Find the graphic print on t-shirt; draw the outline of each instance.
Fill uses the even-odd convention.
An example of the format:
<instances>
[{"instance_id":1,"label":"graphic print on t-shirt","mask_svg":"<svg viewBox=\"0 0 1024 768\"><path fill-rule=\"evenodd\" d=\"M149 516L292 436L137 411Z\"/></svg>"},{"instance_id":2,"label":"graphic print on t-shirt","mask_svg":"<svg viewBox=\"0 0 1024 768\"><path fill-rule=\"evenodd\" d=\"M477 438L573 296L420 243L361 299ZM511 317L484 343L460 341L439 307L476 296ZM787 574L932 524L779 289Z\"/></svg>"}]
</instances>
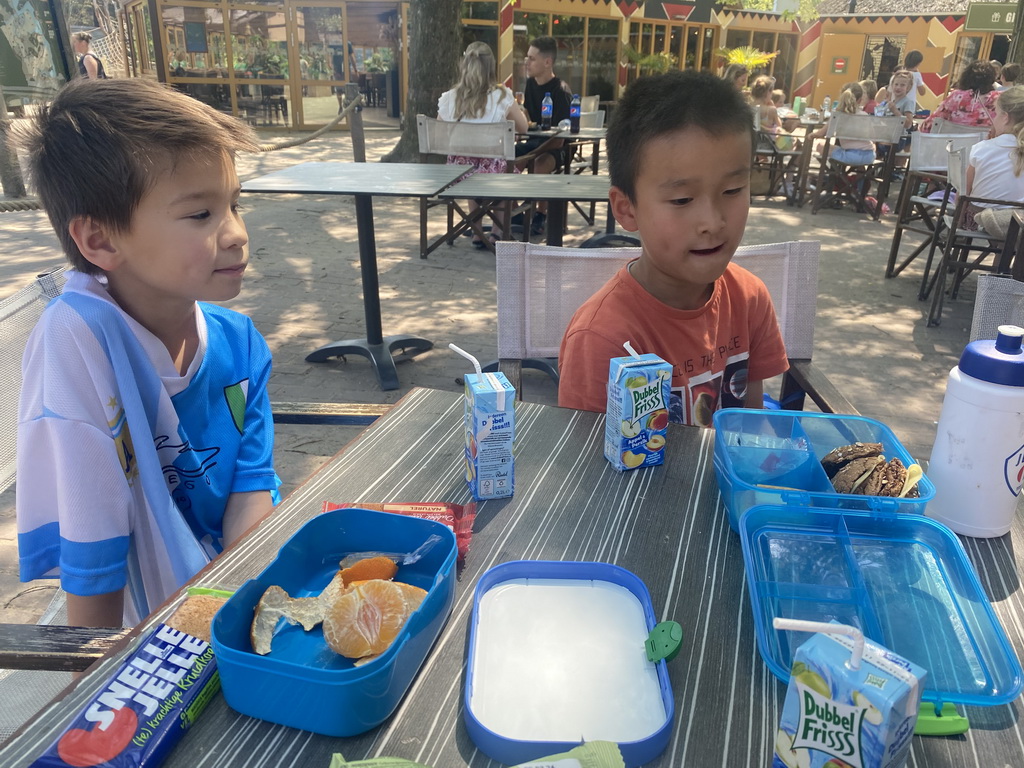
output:
<instances>
[{"instance_id":1,"label":"graphic print on t-shirt","mask_svg":"<svg viewBox=\"0 0 1024 768\"><path fill-rule=\"evenodd\" d=\"M669 409L672 422L706 427L711 425L713 413L720 407L744 407L746 400L748 381L749 352L745 351L725 358L701 357L712 364L713 369L684 377L685 385L672 387ZM724 358L724 369L715 370ZM678 380L678 369L674 380Z\"/></svg>"}]
</instances>

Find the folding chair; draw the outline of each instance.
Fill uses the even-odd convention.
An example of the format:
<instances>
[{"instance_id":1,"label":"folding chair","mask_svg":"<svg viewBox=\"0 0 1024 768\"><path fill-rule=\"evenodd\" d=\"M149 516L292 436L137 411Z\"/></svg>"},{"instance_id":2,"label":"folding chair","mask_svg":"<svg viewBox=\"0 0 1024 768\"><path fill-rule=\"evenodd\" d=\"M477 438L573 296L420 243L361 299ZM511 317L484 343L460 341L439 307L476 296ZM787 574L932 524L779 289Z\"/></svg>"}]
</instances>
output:
<instances>
[{"instance_id":1,"label":"folding chair","mask_svg":"<svg viewBox=\"0 0 1024 768\"><path fill-rule=\"evenodd\" d=\"M803 149L780 149L776 140L776 135L760 128L760 104L754 108L755 150L751 195L763 196L768 199L781 192L791 206L796 203L796 185L799 174L799 166L803 156Z\"/></svg>"},{"instance_id":2,"label":"folding chair","mask_svg":"<svg viewBox=\"0 0 1024 768\"><path fill-rule=\"evenodd\" d=\"M522 367L536 368L547 372L557 381L557 356L564 333L576 309L625 264L639 255L640 248L563 248L504 241L497 244L498 342L499 366L522 397ZM857 413L851 404L811 362L817 294L817 274L820 246L818 242L797 242L739 247L734 260L764 280L771 294L791 366L783 380L781 398L792 409L802 409L806 393L823 412Z\"/></svg>"},{"instance_id":3,"label":"folding chair","mask_svg":"<svg viewBox=\"0 0 1024 768\"><path fill-rule=\"evenodd\" d=\"M969 341L981 339L995 339L998 327L1005 324L1024 325L1024 283L1004 275L985 274L979 275Z\"/></svg>"},{"instance_id":4,"label":"folding chair","mask_svg":"<svg viewBox=\"0 0 1024 768\"><path fill-rule=\"evenodd\" d=\"M940 325L947 273L951 273L950 298L955 299L962 281L971 272L976 270L1003 273L1009 273L1011 258L1015 244L1013 240L996 236L983 230L969 230L962 225L970 205L985 204L1024 210L1024 202L978 198L963 193L967 186L968 148L948 146L948 184L957 191L954 210L951 218L947 214L950 197L949 190L944 197L938 214L943 218L945 228L935 239L942 242L943 248L941 260L924 291L922 299L931 293L932 299L927 320L929 326ZM994 256L994 263L988 266L982 262L990 255ZM971 260L971 253L978 254Z\"/></svg>"},{"instance_id":5,"label":"folding chair","mask_svg":"<svg viewBox=\"0 0 1024 768\"><path fill-rule=\"evenodd\" d=\"M912 137L907 175L903 183L897 205L897 219L885 274L886 279L897 276L916 258L928 248L928 253L922 281L922 290L927 281L932 262L935 240L942 225L942 219L936 215L941 205L941 195L927 195L927 191L931 186L944 191L948 185L947 176L948 161L946 146L951 142L954 147L969 147L984 138L982 133L969 133L946 134L917 132ZM897 265L897 261L905 231L927 236Z\"/></svg>"},{"instance_id":6,"label":"folding chair","mask_svg":"<svg viewBox=\"0 0 1024 768\"><path fill-rule=\"evenodd\" d=\"M585 113L590 112L596 112L599 108L600 96L596 95L590 96L581 96L581 112Z\"/></svg>"},{"instance_id":7,"label":"folding chair","mask_svg":"<svg viewBox=\"0 0 1024 768\"><path fill-rule=\"evenodd\" d=\"M850 114L835 112L830 119L820 162L820 168L812 203L812 213L816 213L827 205L852 203L857 212L865 212L868 187L872 181L879 180L872 218L876 220L880 217L884 200L887 196L896 156L897 145L904 133L903 118ZM887 146L884 159L881 164L874 160L866 164L856 165L836 160L831 155L834 146L843 139L868 141Z\"/></svg>"},{"instance_id":8,"label":"folding chair","mask_svg":"<svg viewBox=\"0 0 1024 768\"><path fill-rule=\"evenodd\" d=\"M990 127L980 126L973 126L965 125L941 118L937 118L933 121L932 128L932 133L951 134L981 134L983 138L987 139L991 131Z\"/></svg>"},{"instance_id":9,"label":"folding chair","mask_svg":"<svg viewBox=\"0 0 1024 768\"><path fill-rule=\"evenodd\" d=\"M515 158L515 128L513 122L485 123L451 122L437 120L421 114L416 117L420 154L424 159L430 155L460 155L468 157L497 158L506 160L506 172L513 173ZM512 202L505 204L500 212L487 208L472 213L462 208L456 200L443 200L436 198L420 198L420 256L424 259L442 243L452 245L463 232L471 229L492 249L483 226L483 217L488 216L508 234ZM445 206L447 216L446 234L428 243L427 225L429 209L438 206ZM460 222L455 223L455 212L460 215Z\"/></svg>"}]
</instances>

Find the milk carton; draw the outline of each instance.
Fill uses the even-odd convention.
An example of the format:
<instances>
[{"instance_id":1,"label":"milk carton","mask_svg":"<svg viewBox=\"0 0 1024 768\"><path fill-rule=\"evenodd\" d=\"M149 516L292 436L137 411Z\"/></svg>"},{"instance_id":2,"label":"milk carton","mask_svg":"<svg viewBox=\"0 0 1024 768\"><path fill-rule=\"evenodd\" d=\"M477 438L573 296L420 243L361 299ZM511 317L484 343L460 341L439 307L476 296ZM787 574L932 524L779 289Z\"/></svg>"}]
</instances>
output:
<instances>
[{"instance_id":1,"label":"milk carton","mask_svg":"<svg viewBox=\"0 0 1024 768\"><path fill-rule=\"evenodd\" d=\"M828 624L794 622L790 627L777 618L776 626L780 628L806 629L812 625L823 628L798 648L795 655L780 725L776 739L773 768L903 768L907 759L916 722L926 670L863 637L858 630L835 623ZM863 654L856 669L853 664L859 642L863 642ZM854 638L830 633L840 629L853 632Z\"/></svg>"},{"instance_id":2,"label":"milk carton","mask_svg":"<svg viewBox=\"0 0 1024 768\"><path fill-rule=\"evenodd\" d=\"M502 372L465 375L465 404L464 411L466 479L474 499L482 500L512 497L514 488L513 443L515 434L514 423L515 391Z\"/></svg>"},{"instance_id":3,"label":"milk carton","mask_svg":"<svg viewBox=\"0 0 1024 768\"><path fill-rule=\"evenodd\" d=\"M663 463L669 417L669 403L671 376L671 366L657 355L647 354L610 359L607 400L604 454L616 469L625 470Z\"/></svg>"}]
</instances>

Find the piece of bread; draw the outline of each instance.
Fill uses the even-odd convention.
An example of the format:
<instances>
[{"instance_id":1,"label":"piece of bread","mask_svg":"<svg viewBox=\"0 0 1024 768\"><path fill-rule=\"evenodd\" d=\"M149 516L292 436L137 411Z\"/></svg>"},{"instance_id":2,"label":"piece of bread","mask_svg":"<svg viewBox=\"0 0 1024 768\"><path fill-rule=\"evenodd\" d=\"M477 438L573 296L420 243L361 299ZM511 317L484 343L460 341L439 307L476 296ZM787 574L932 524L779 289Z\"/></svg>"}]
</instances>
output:
<instances>
[{"instance_id":1,"label":"piece of bread","mask_svg":"<svg viewBox=\"0 0 1024 768\"><path fill-rule=\"evenodd\" d=\"M851 462L861 459L880 456L884 446L880 443L868 443L856 442L851 444L838 447L831 451L822 458L821 463L829 478L833 478L841 469Z\"/></svg>"},{"instance_id":2,"label":"piece of bread","mask_svg":"<svg viewBox=\"0 0 1024 768\"><path fill-rule=\"evenodd\" d=\"M211 627L214 616L221 606L226 602L227 598L208 595L189 595L164 623L172 628L208 642L211 642Z\"/></svg>"}]
</instances>

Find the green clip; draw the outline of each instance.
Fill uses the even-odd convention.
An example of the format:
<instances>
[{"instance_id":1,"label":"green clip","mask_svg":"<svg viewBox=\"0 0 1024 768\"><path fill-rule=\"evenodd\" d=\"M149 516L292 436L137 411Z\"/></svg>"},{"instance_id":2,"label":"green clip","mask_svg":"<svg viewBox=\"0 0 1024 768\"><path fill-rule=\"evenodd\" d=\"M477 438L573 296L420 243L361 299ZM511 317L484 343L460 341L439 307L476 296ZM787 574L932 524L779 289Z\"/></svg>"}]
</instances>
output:
<instances>
[{"instance_id":1,"label":"green clip","mask_svg":"<svg viewBox=\"0 0 1024 768\"><path fill-rule=\"evenodd\" d=\"M234 593L234 591L221 590L194 586L196 587L189 587L186 591L189 596L202 595L217 597L230 598Z\"/></svg>"},{"instance_id":2,"label":"green clip","mask_svg":"<svg viewBox=\"0 0 1024 768\"><path fill-rule=\"evenodd\" d=\"M915 734L925 736L945 736L963 734L971 727L967 717L959 715L953 703L947 702L943 704L941 710L937 711L934 704L930 702L922 702L915 729Z\"/></svg>"},{"instance_id":3,"label":"green clip","mask_svg":"<svg viewBox=\"0 0 1024 768\"><path fill-rule=\"evenodd\" d=\"M683 639L683 631L681 625L674 621L666 621L658 624L653 628L645 642L646 654L649 661L656 662L662 659L670 661L679 653Z\"/></svg>"}]
</instances>

